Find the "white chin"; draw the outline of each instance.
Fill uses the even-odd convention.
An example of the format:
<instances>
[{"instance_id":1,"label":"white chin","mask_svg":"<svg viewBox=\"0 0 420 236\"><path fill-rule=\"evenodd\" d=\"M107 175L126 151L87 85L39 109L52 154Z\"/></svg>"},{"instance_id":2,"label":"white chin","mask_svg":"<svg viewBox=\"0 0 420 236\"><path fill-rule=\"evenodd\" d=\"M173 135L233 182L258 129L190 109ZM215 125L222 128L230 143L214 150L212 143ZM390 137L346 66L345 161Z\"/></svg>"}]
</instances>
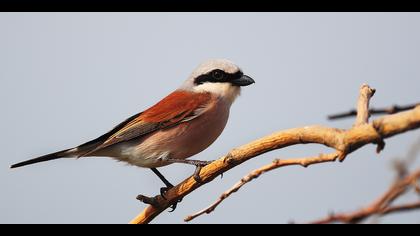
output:
<instances>
[{"instance_id":1,"label":"white chin","mask_svg":"<svg viewBox=\"0 0 420 236\"><path fill-rule=\"evenodd\" d=\"M231 103L233 103L237 96L240 95L240 90L241 90L239 86L235 86L231 84L226 82L224 83L215 83L207 82L202 84L201 84L194 87L193 90L196 92L208 92L227 100Z\"/></svg>"}]
</instances>

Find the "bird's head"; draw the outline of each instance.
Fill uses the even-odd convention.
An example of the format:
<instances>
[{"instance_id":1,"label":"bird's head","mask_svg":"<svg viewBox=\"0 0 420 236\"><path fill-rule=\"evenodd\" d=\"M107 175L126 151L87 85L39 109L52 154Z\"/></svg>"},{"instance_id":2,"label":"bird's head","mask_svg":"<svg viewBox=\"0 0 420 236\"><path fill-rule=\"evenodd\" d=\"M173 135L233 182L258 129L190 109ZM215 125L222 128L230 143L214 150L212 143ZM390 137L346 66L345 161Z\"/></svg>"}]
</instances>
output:
<instances>
[{"instance_id":1,"label":"bird's head","mask_svg":"<svg viewBox=\"0 0 420 236\"><path fill-rule=\"evenodd\" d=\"M240 93L240 87L249 85L256 82L251 77L244 75L241 69L231 61L224 59L212 59L203 63L198 66L184 83L181 88L189 91L198 92L208 92L218 96L230 100L232 103Z\"/></svg>"}]
</instances>

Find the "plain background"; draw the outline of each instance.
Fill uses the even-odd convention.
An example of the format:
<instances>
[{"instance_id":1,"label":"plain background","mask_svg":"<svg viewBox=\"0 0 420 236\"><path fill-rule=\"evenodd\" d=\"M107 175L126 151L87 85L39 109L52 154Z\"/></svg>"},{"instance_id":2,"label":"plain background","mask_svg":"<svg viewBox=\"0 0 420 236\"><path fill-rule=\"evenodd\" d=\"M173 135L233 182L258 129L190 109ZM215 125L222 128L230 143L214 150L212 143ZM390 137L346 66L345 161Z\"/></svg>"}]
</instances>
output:
<instances>
[{"instance_id":1,"label":"plain background","mask_svg":"<svg viewBox=\"0 0 420 236\"><path fill-rule=\"evenodd\" d=\"M149 170L126 165L107 158L74 159L59 160L14 170L9 169L10 164L40 155L77 145L100 135L129 116L148 107L179 86L199 63L210 58L227 58L238 64L244 72L255 79L256 84L243 89L242 95L232 107L230 120L224 132L214 144L194 158L206 160L218 158L233 148L278 130L313 124L319 124L348 129L352 124L352 119L331 122L325 118L329 114L348 110L355 105L360 85L366 82L378 90L371 103L376 107L418 102L420 85L420 14L413 13L115 13L0 13L0 123L2 151L0 162L0 223L126 223L146 206L134 200L137 194L156 195L162 185L159 179ZM372 201L387 189L394 176L391 166L391 159L402 155L419 136L419 132L415 131L389 139L385 151L379 155L375 155L375 146L369 145L353 154L343 163L322 164L305 169L298 167L288 167L266 174L244 187L221 205L212 214L199 217L194 223L271 223L304 222L325 216L332 211L340 212L357 209ZM223 179L217 179L186 197L175 212L161 214L153 223L182 223L185 216L206 206L251 170L271 162L275 158L286 158L310 156L331 151L318 145L301 145L268 153L252 160L226 173ZM193 167L176 164L162 169L167 178L177 183L193 173ZM379 222L420 223L420 216L418 212L382 218Z\"/></svg>"}]
</instances>

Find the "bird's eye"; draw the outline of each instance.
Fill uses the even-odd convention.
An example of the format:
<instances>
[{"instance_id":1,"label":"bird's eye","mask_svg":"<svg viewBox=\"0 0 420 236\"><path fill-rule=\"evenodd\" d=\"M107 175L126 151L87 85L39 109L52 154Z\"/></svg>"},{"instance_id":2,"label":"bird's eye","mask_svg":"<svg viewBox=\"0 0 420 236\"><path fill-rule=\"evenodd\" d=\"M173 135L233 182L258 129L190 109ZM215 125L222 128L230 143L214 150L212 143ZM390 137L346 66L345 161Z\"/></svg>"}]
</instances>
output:
<instances>
[{"instance_id":1,"label":"bird's eye","mask_svg":"<svg viewBox=\"0 0 420 236\"><path fill-rule=\"evenodd\" d=\"M224 75L224 74L223 72L219 70L216 70L212 72L212 77L217 80L219 80L223 79Z\"/></svg>"}]
</instances>

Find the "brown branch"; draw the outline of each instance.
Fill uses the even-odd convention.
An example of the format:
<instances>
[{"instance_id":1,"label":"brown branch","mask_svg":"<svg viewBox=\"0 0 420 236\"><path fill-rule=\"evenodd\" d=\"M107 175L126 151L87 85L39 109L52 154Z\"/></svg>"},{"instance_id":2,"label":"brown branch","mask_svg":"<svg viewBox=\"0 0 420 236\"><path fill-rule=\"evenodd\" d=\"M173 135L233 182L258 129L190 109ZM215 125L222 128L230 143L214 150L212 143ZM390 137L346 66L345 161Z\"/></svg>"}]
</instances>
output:
<instances>
[{"instance_id":1,"label":"brown branch","mask_svg":"<svg viewBox=\"0 0 420 236\"><path fill-rule=\"evenodd\" d=\"M420 201L418 201L418 202L406 204L399 205L391 207L389 207L384 210L379 214L383 215L387 215L393 213L398 213L408 211L416 210L420 209Z\"/></svg>"},{"instance_id":2,"label":"brown branch","mask_svg":"<svg viewBox=\"0 0 420 236\"><path fill-rule=\"evenodd\" d=\"M373 108L369 109L369 113L372 115L380 115L393 114L404 111L410 110L415 108L415 107L420 105L420 103L415 103L417 104L403 105L405 106L396 105L386 108L381 108L377 109ZM328 119L331 120L341 119L346 118L353 117L357 115L357 111L354 109L347 112L346 112L335 114L328 116Z\"/></svg>"},{"instance_id":3,"label":"brown branch","mask_svg":"<svg viewBox=\"0 0 420 236\"><path fill-rule=\"evenodd\" d=\"M272 164L264 166L260 168L253 171L244 177L237 183L233 187L226 191L220 196L218 200L206 208L196 213L186 217L184 221L188 222L204 214L208 214L215 210L216 207L220 204L233 193L238 191L243 186L259 176L264 173L278 168L290 165L300 165L306 167L312 164L315 164L327 162L333 162L338 158L342 161L346 157L345 153L341 152L337 152L327 155L320 154L320 156L316 157L303 158L299 159L282 160L275 160ZM371 98L374 94L375 90L370 88L367 84L363 84L360 89L360 92L357 107L358 107L356 120L354 126L355 127L365 125L369 122L369 103ZM377 143L384 144L383 140Z\"/></svg>"},{"instance_id":4,"label":"brown branch","mask_svg":"<svg viewBox=\"0 0 420 236\"><path fill-rule=\"evenodd\" d=\"M356 120L354 126L358 126L369 123L368 122L369 116L370 116L369 109L369 103L371 98L377 90L370 88L367 84L363 84L360 89L360 93L357 106L357 115Z\"/></svg>"},{"instance_id":5,"label":"brown branch","mask_svg":"<svg viewBox=\"0 0 420 236\"><path fill-rule=\"evenodd\" d=\"M351 213L331 214L325 218L310 223L313 224L327 224L340 222L343 223L358 223L372 216L377 215L384 215L392 213L400 212L409 210L420 209L420 202L399 205L395 206L390 206L394 201L410 189L414 188L414 184L420 177L420 169L402 179L398 180L378 199L366 207Z\"/></svg>"},{"instance_id":6,"label":"brown branch","mask_svg":"<svg viewBox=\"0 0 420 236\"><path fill-rule=\"evenodd\" d=\"M385 215L389 215L394 213L398 213L416 210L420 210L420 202L415 202L413 203L403 204L391 207L385 208L384 210L376 212L358 212L350 214L346 214L332 215L324 219L312 222L311 224L329 224L341 222L341 223L350 224L354 224L360 222L365 219L376 215L384 216Z\"/></svg>"},{"instance_id":7,"label":"brown branch","mask_svg":"<svg viewBox=\"0 0 420 236\"><path fill-rule=\"evenodd\" d=\"M196 189L209 182L221 174L250 159L267 152L298 144L314 143L321 144L334 149L340 154L338 158L342 161L349 154L365 145L372 143L380 143L381 140L411 130L416 129L420 127L420 106L411 110L380 118L370 123L354 127L348 130L344 130L320 126L309 126L281 131L264 137L242 146L231 151L226 155L206 166L202 168L200 175L202 182L196 182L192 176L188 178L170 190L165 195L166 200L160 196L155 196L156 202L155 206L150 205L134 219L130 223L137 224L144 223L148 223L166 209Z\"/></svg>"},{"instance_id":8,"label":"brown branch","mask_svg":"<svg viewBox=\"0 0 420 236\"><path fill-rule=\"evenodd\" d=\"M420 169L410 174L409 171L411 164L418 156L420 149L419 145L420 143L420 138L414 143L413 143L404 158L400 158L394 161L394 167L397 174L393 184L386 193L385 193L368 207L362 209L354 212L346 214L342 213L338 215L333 214L323 219L319 220L313 223L332 223L336 222L349 223L357 223L369 217L376 215L381 216L399 212L415 210L420 209L420 201L412 203L394 206L390 206L397 198L402 196L410 188L411 188L418 192L418 180L420 177Z\"/></svg>"},{"instance_id":9,"label":"brown branch","mask_svg":"<svg viewBox=\"0 0 420 236\"><path fill-rule=\"evenodd\" d=\"M231 188L223 193L219 198L219 199L212 204L206 208L198 212L188 216L183 220L188 222L204 214L208 214L215 210L215 208L233 193L236 192L247 183L252 181L252 180L257 178L264 173L281 167L293 165L299 165L305 168L313 164L328 162L334 162L341 154L337 152L326 155L322 154L317 157L302 158L298 159L282 160L276 160L272 163L268 165L262 167L253 171L244 177Z\"/></svg>"}]
</instances>

